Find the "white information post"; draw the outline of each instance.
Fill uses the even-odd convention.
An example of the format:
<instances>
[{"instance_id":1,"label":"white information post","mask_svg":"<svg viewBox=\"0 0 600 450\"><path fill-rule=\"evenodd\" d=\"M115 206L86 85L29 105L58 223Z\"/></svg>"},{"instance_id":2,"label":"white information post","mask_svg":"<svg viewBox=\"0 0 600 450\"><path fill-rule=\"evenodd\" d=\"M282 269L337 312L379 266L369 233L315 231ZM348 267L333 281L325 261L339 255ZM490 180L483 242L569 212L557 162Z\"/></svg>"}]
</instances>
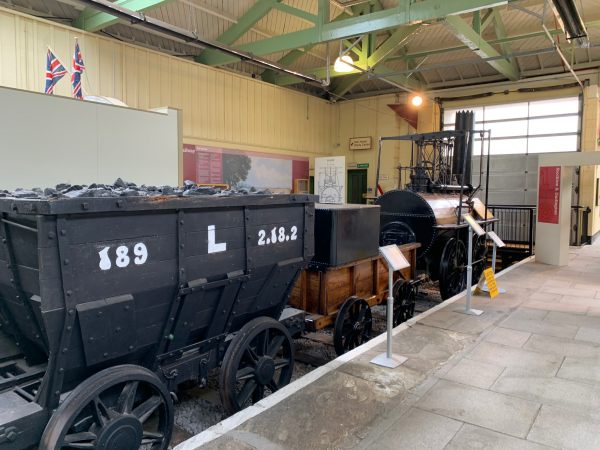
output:
<instances>
[{"instance_id":1,"label":"white information post","mask_svg":"<svg viewBox=\"0 0 600 450\"><path fill-rule=\"evenodd\" d=\"M496 266L497 248L505 247L506 245L498 235L493 231L489 231L487 234L492 241L493 245L492 258L492 270L495 275L496 272ZM489 292L489 288L487 287L487 283L485 283L482 289L485 292ZM498 290L499 293L506 293L505 289L499 287Z\"/></svg>"},{"instance_id":2,"label":"white information post","mask_svg":"<svg viewBox=\"0 0 600 450\"><path fill-rule=\"evenodd\" d=\"M392 351L393 309L393 276L394 272L410 267L410 263L406 259L397 245L390 245L379 248L380 253L385 260L388 267L389 279L387 306L387 343L386 352L375 357L370 362L377 365L390 368L396 368L408 359L404 356L393 354Z\"/></svg>"},{"instance_id":3,"label":"white information post","mask_svg":"<svg viewBox=\"0 0 600 450\"><path fill-rule=\"evenodd\" d=\"M466 298L465 309L459 309L455 311L464 314L478 316L484 313L482 310L474 309L471 306L472 296L472 292L471 288L472 284L472 271L473 239L473 233L475 233L479 236L483 236L487 233L476 221L470 214L464 214L463 219L468 223L468 253L467 251L468 261L467 265Z\"/></svg>"}]
</instances>

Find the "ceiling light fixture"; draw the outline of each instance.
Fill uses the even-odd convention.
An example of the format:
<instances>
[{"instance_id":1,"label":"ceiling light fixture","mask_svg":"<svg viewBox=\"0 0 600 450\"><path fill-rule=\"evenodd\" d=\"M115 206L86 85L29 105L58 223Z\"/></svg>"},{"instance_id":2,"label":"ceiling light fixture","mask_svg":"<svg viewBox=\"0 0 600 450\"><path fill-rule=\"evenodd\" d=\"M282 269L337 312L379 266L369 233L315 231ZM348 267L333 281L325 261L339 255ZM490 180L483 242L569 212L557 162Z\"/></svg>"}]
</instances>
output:
<instances>
[{"instance_id":1,"label":"ceiling light fixture","mask_svg":"<svg viewBox=\"0 0 600 450\"><path fill-rule=\"evenodd\" d=\"M419 107L423 104L424 100L422 96L418 94L415 94L411 99L410 101L413 107Z\"/></svg>"},{"instance_id":2,"label":"ceiling light fixture","mask_svg":"<svg viewBox=\"0 0 600 450\"><path fill-rule=\"evenodd\" d=\"M337 57L334 63L334 71L341 73L348 73L354 71L354 69L352 66L354 63L354 61L350 55L346 54Z\"/></svg>"}]
</instances>

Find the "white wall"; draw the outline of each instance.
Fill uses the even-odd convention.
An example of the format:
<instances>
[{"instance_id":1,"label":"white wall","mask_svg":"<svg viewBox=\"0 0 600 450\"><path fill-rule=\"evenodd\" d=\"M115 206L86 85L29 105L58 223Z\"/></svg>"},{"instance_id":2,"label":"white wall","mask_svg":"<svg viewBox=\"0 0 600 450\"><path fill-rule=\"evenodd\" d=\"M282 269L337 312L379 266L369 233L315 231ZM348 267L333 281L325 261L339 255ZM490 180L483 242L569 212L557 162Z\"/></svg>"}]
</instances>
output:
<instances>
[{"instance_id":1,"label":"white wall","mask_svg":"<svg viewBox=\"0 0 600 450\"><path fill-rule=\"evenodd\" d=\"M77 184L88 184L94 182L111 183L118 177L141 184L178 184L180 176L181 137L179 111L170 109L163 112L144 111L7 88L0 88L0 189L43 187L53 186L61 182Z\"/></svg>"},{"instance_id":2,"label":"white wall","mask_svg":"<svg viewBox=\"0 0 600 450\"><path fill-rule=\"evenodd\" d=\"M74 38L78 38L86 68L82 82L85 94L112 97L122 100L129 106L145 110L166 106L181 109L182 115L184 143L190 144L300 156L328 156L334 149L333 144L337 131L337 114L333 114L334 106L323 100L286 88L273 85L225 70L207 66L112 39L0 7L0 86L43 92L47 45L51 46L60 60L68 69L73 54ZM72 96L68 76L57 84L55 91L56 95Z\"/></svg>"}]
</instances>

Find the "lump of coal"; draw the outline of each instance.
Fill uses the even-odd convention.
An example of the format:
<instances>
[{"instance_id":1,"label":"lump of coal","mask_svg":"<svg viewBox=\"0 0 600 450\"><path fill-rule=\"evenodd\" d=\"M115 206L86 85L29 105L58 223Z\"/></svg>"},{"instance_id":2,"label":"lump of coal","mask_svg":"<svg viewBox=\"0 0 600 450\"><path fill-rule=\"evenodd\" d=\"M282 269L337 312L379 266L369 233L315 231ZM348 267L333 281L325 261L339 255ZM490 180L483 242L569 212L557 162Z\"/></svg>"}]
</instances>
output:
<instances>
[{"instance_id":1,"label":"lump of coal","mask_svg":"<svg viewBox=\"0 0 600 450\"><path fill-rule=\"evenodd\" d=\"M127 184L120 178L119 178L113 183L113 187L116 188L126 188L127 186Z\"/></svg>"},{"instance_id":2,"label":"lump of coal","mask_svg":"<svg viewBox=\"0 0 600 450\"><path fill-rule=\"evenodd\" d=\"M14 191L0 190L0 198L11 197L25 199L87 198L135 197L177 196L181 197L202 196L222 196L247 195L272 195L268 189L257 190L256 188L222 189L217 187L201 186L190 180L186 180L183 187L142 185L138 187L135 183L125 181L119 177L113 184L92 183L88 185L81 185L66 183L59 183L53 188L34 188L30 190L19 188Z\"/></svg>"}]
</instances>

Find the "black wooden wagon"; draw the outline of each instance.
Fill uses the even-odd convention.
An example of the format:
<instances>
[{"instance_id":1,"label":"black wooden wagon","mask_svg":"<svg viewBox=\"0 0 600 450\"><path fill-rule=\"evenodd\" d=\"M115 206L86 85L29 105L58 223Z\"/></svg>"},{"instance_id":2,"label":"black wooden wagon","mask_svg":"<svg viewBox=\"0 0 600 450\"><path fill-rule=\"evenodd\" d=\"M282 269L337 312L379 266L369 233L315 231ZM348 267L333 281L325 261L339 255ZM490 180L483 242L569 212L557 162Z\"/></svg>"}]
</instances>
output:
<instances>
[{"instance_id":1,"label":"black wooden wagon","mask_svg":"<svg viewBox=\"0 0 600 450\"><path fill-rule=\"evenodd\" d=\"M236 411L289 382L293 368L293 349L289 331L278 321L297 276L313 254L314 198L306 195L207 197L91 198L35 200L0 198L0 450L24 449L38 444L42 450L65 448L120 450L167 449L173 422L172 391L185 380L205 383L210 370L221 364L220 383L222 400L228 411Z\"/></svg>"}]
</instances>

